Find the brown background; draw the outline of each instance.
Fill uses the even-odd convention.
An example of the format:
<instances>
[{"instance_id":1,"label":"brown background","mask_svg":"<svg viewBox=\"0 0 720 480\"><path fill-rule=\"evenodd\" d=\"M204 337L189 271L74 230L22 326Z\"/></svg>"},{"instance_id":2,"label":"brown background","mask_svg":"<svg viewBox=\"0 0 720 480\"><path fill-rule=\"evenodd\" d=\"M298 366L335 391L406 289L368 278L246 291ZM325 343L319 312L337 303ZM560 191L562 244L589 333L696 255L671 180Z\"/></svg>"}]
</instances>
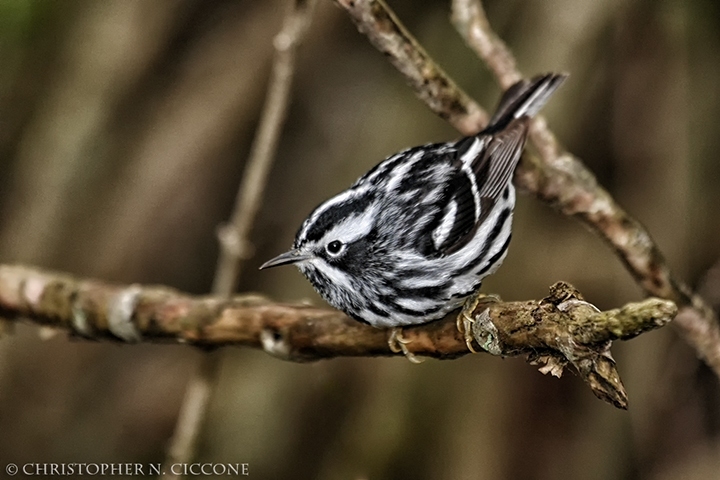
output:
<instances>
[{"instance_id":1,"label":"brown background","mask_svg":"<svg viewBox=\"0 0 720 480\"><path fill-rule=\"evenodd\" d=\"M209 291L218 251L214 230L229 214L267 85L273 36L280 26L284 2L226 0L80 1L2 0L0 12L0 262L20 262L118 282L162 283L197 294ZM416 366L402 359L341 359L304 365L281 362L258 351L225 348L220 381L201 441L198 460L250 464L251 479L280 479L516 479L709 479L720 478L720 391L718 381L669 327L613 348L631 400L626 413L598 401L577 377L546 378L521 360L480 355ZM485 2L491 22L517 56L522 72L568 71L571 77L544 112L551 126L570 150L584 160L622 204L649 228L677 274L720 304L720 280L701 282L720 256L720 177L718 121L720 117L720 8L715 0L497 0ZM316 204L344 188L381 159L407 146L456 138L456 132L418 101L391 65L365 41L342 11L326 1L319 4L308 39L301 49L293 101L253 240L256 251L241 282L241 290L261 291L282 300L319 299L298 272L289 268L257 273L257 265L290 246L296 228ZM42 341L37 327L21 325L0 344L0 462L147 462L162 462L189 373L201 353L182 346L121 346L68 340L63 333ZM507 300L541 298L556 280L570 281L601 309L642 298L641 291L605 245L575 222L526 197L519 198L513 240L505 265L483 287ZM397 0L390 5L449 74L488 109L499 97L498 87L449 24L449 2Z\"/></svg>"}]
</instances>

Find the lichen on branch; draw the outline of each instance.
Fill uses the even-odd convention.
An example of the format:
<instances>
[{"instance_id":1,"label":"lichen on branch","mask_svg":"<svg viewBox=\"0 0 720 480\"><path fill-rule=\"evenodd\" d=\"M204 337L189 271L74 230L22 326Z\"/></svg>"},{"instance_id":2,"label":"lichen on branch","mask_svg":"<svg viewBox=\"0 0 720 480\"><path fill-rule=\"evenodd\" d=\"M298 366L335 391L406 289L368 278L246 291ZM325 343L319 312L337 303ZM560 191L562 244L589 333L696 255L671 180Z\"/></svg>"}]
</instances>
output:
<instances>
[{"instance_id":1,"label":"lichen on branch","mask_svg":"<svg viewBox=\"0 0 720 480\"><path fill-rule=\"evenodd\" d=\"M502 356L527 355L529 362L542 364L541 371L559 377L567 364L571 364L598 397L620 408L627 408L627 397L614 361L610 355L610 347L613 340L627 340L647 331L658 328L668 323L677 314L677 308L673 302L655 298L628 304L618 309L601 311L583 298L579 291L567 283L559 282L550 288L550 295L538 301L500 303L481 295L472 302L468 302L462 315L470 321L474 339L481 348L489 353Z\"/></svg>"}]
</instances>

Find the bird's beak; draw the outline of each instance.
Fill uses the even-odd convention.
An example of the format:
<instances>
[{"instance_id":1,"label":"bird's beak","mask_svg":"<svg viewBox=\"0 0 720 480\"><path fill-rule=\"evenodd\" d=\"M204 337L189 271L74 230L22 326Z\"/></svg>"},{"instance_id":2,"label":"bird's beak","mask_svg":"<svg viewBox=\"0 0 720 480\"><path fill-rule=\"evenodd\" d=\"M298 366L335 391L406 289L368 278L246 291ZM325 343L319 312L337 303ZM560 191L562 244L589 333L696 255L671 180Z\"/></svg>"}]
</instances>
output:
<instances>
[{"instance_id":1,"label":"bird's beak","mask_svg":"<svg viewBox=\"0 0 720 480\"><path fill-rule=\"evenodd\" d=\"M292 249L264 263L260 268L261 270L264 269L283 265L295 263L306 260L312 258L312 255L305 253L301 252L297 249Z\"/></svg>"}]
</instances>

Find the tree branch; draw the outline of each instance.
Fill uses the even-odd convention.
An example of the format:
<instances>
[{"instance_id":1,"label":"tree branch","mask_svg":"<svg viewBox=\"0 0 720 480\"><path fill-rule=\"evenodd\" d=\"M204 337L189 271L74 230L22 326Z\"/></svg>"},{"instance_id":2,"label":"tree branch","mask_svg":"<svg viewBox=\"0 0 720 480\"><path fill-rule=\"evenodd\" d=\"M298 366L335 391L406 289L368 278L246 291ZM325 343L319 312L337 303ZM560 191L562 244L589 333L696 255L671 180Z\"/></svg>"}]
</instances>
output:
<instances>
[{"instance_id":1,"label":"tree branch","mask_svg":"<svg viewBox=\"0 0 720 480\"><path fill-rule=\"evenodd\" d=\"M676 326L679 332L705 362L720 376L720 324L715 314L702 298L673 276L660 251L645 228L618 205L607 191L598 185L594 176L578 158L562 149L542 118L537 118L532 125L530 137L540 156L525 154L515 176L516 185L566 215L575 217L587 225L612 248L636 280L648 294L672 300L682 307ZM337 4L346 9L359 28L377 48L385 54L433 111L444 118L453 118L452 124L464 135L476 134L479 128L472 128L482 109L448 79L423 50L411 51L417 44L382 0L335 0ZM453 21L467 42L489 66L501 84L506 87L521 77L511 52L491 29L480 3L476 0L453 0ZM443 92L442 103L435 98L434 89L426 87L423 78L424 67L429 64L433 66L427 80L433 84L454 85L452 90ZM475 120L464 123L462 109L466 109L464 114ZM456 95L457 101L453 103L451 95ZM445 111L443 105L454 105Z\"/></svg>"},{"instance_id":2,"label":"tree branch","mask_svg":"<svg viewBox=\"0 0 720 480\"><path fill-rule=\"evenodd\" d=\"M485 111L457 85L427 53L401 23L382 0L335 0L335 2L348 12L360 31L365 34L372 45L385 55L388 59L403 75L416 94L437 115L446 120L458 130L468 135L476 133L488 122L489 117Z\"/></svg>"},{"instance_id":3,"label":"tree branch","mask_svg":"<svg viewBox=\"0 0 720 480\"><path fill-rule=\"evenodd\" d=\"M301 305L280 304L255 295L193 297L165 287L112 285L94 280L79 280L69 276L25 267L0 265L0 317L16 321L22 319L65 330L79 338L129 342L174 342L209 348L227 345L239 345L261 348L271 355L288 360L306 361L343 356L397 355L389 348L387 332L358 322L337 311ZM552 287L550 296L540 301L482 303L465 312L474 319L473 332L480 347L495 355L529 355L532 361L541 360L548 365L540 370L558 375L566 363L572 364L599 397L621 408L626 408L627 398L609 353L610 342L617 339L627 339L665 324L673 318L677 309L671 301L652 299L627 305L621 309L599 312L569 285L560 283ZM412 354L444 359L455 358L469 353L464 338L456 329L454 314L442 320L404 329L403 336L411 342L407 345Z\"/></svg>"}]
</instances>

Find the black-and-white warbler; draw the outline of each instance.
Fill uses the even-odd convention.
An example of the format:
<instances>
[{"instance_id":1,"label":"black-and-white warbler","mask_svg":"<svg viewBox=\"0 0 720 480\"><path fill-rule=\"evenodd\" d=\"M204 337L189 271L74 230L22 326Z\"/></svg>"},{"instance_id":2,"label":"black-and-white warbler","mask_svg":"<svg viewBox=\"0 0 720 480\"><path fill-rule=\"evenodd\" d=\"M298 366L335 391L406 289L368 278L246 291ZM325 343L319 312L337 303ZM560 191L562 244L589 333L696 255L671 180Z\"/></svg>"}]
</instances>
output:
<instances>
[{"instance_id":1,"label":"black-and-white warbler","mask_svg":"<svg viewBox=\"0 0 720 480\"><path fill-rule=\"evenodd\" d=\"M344 191L317 207L303 223L296 236L292 249L265 263L260 269L294 263L328 303L354 318L378 327L399 327L423 323L440 318L461 306L466 299L479 289L483 278L495 272L505 258L510 240L515 193L511 180L525 143L530 120L565 79L566 75L548 74L516 83L505 92L488 126L478 134L454 142L425 145L408 149L385 159Z\"/></svg>"}]
</instances>

